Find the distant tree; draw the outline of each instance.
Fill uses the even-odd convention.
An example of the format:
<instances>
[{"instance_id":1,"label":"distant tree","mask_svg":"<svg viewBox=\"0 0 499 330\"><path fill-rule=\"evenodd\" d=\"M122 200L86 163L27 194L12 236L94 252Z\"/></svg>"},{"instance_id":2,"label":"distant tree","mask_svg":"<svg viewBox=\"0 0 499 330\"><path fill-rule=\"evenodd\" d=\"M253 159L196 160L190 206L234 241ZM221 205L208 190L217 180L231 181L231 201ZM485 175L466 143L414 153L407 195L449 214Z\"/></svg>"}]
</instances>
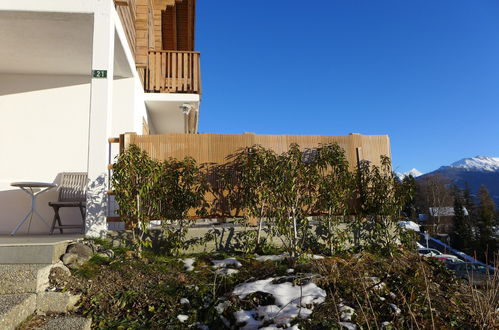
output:
<instances>
[{"instance_id":1,"label":"distant tree","mask_svg":"<svg viewBox=\"0 0 499 330\"><path fill-rule=\"evenodd\" d=\"M424 212L426 212L431 215L430 219L433 223L435 227L434 229L437 234L439 232L442 218L442 212L437 212L432 215L430 213L430 208L433 208L437 210L446 207L453 206L453 198L450 189L450 180L438 174L424 176L421 180L417 181L418 185L417 185L415 201L417 206Z\"/></svg>"},{"instance_id":2,"label":"distant tree","mask_svg":"<svg viewBox=\"0 0 499 330\"><path fill-rule=\"evenodd\" d=\"M466 181L465 186L465 187L462 192L463 193L463 197L464 205L466 208L470 216L472 217L473 213L474 213L475 205L473 198L471 194L470 188L468 183Z\"/></svg>"},{"instance_id":3,"label":"distant tree","mask_svg":"<svg viewBox=\"0 0 499 330\"><path fill-rule=\"evenodd\" d=\"M404 205L402 211L405 216L411 219L416 219L417 217L417 208L415 200L414 193L416 190L416 186L417 186L415 178L410 174L410 175L404 177L401 183L408 189L410 190L411 194L407 201Z\"/></svg>"},{"instance_id":4,"label":"distant tree","mask_svg":"<svg viewBox=\"0 0 499 330\"><path fill-rule=\"evenodd\" d=\"M497 253L498 246L497 241L494 237L493 227L496 221L496 206L486 187L482 185L479 190L478 197L479 203L477 209L477 221L478 235L477 250L480 259L484 259L490 262L494 261L494 253Z\"/></svg>"},{"instance_id":5,"label":"distant tree","mask_svg":"<svg viewBox=\"0 0 499 330\"><path fill-rule=\"evenodd\" d=\"M452 236L452 245L456 248L467 253L471 253L474 240L472 225L471 221L470 216L465 214L464 207L466 202L464 195L465 193L458 188L453 186L454 204L454 215L453 219L454 225L454 231L451 236Z\"/></svg>"}]
</instances>

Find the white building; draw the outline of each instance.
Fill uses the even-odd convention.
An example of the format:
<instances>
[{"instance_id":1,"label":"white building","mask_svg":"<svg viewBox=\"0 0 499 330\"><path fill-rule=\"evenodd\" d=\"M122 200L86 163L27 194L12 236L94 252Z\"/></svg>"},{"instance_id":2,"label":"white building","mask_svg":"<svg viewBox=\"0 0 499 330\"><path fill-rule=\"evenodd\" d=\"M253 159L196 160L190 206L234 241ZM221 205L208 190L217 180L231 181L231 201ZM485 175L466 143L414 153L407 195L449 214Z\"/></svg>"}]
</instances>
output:
<instances>
[{"instance_id":1,"label":"white building","mask_svg":"<svg viewBox=\"0 0 499 330\"><path fill-rule=\"evenodd\" d=\"M194 34L195 0L2 0L0 4L0 108L0 234L10 233L30 209L30 198L23 192L9 184L15 181L37 181L59 183L61 172L87 172L90 180L87 198L86 235L101 235L106 231L107 203L107 166L110 156L108 138L127 132L146 133L196 133L200 99L199 53L194 52ZM53 189L39 197L37 209L47 222L52 223L53 211L46 203L57 200L57 190ZM66 209L61 212L64 223L79 222L78 209ZM32 219L30 233L48 233L48 227L36 217ZM19 233L26 232L27 227L23 227ZM111 158L117 151L112 149Z\"/></svg>"}]
</instances>

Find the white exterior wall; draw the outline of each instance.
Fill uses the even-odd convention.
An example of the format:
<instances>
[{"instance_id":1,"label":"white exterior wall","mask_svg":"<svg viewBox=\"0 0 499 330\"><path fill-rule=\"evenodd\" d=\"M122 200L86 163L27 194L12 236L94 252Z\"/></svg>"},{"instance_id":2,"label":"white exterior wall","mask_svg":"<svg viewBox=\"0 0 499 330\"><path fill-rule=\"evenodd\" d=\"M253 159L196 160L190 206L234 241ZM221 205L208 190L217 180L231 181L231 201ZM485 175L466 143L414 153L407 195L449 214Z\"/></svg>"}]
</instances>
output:
<instances>
[{"instance_id":1,"label":"white exterior wall","mask_svg":"<svg viewBox=\"0 0 499 330\"><path fill-rule=\"evenodd\" d=\"M0 234L9 234L30 209L30 197L20 189L9 186L12 181L38 181L59 183L61 172L88 172L90 178L89 191L87 195L87 235L94 236L102 235L105 231L105 214L106 206L105 186L108 158L108 137L114 137L126 132L142 133L143 118L148 119L142 86L135 70L135 64L112 0L20 0L0 2L0 11L17 12L23 19L22 24L34 31L53 31L56 24L56 31L67 31L63 36L53 37L51 33L41 34L49 39L23 43L32 47L29 60L10 56L0 71ZM52 221L53 211L46 203L57 200L57 191L54 189L40 196L37 209L49 225ZM78 223L80 219L79 211L75 208L61 209L62 223ZM49 228L34 216L29 233L47 233ZM8 38L13 46L7 49L14 50L20 48L17 41L27 38L11 31ZM91 69L108 71L108 79L90 78ZM68 49L77 51L77 56L62 56L58 50ZM46 14L57 13L67 14L52 19ZM75 13L93 14L92 21L81 15ZM37 64L28 68L23 63ZM24 233L27 226L23 226L19 232ZM113 72L118 76L127 78L113 78ZM113 158L118 150L115 144Z\"/></svg>"},{"instance_id":2,"label":"white exterior wall","mask_svg":"<svg viewBox=\"0 0 499 330\"><path fill-rule=\"evenodd\" d=\"M143 118L147 121L146 107L144 101L144 94L138 77L116 79L113 83L113 107L112 134L114 138L126 132L135 132L138 134L142 134L142 122Z\"/></svg>"},{"instance_id":3,"label":"white exterior wall","mask_svg":"<svg viewBox=\"0 0 499 330\"><path fill-rule=\"evenodd\" d=\"M12 181L31 181L58 182L60 173L86 171L87 162L90 82L90 77L73 76L20 75L0 75L0 234L10 233L18 222L26 215L30 208L30 197L18 188L10 187ZM38 211L50 224L53 216L53 210L47 205L48 201L57 199L57 192L53 190L41 195L38 204ZM31 225L31 233L47 233L47 227L35 216ZM69 223L78 219L77 209L66 209L62 211L62 218ZM19 233L26 232L24 226Z\"/></svg>"}]
</instances>

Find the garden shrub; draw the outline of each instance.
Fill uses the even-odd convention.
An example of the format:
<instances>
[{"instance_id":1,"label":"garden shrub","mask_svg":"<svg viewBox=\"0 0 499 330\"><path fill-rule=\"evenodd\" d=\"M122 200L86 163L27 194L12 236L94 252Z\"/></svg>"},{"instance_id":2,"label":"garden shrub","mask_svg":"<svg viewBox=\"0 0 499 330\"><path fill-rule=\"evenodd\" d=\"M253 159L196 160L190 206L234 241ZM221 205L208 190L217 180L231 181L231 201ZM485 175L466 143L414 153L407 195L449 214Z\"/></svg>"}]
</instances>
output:
<instances>
[{"instance_id":1,"label":"garden shrub","mask_svg":"<svg viewBox=\"0 0 499 330\"><path fill-rule=\"evenodd\" d=\"M413 188L405 182L401 182L393 175L389 158L383 156L379 167L362 160L356 172L351 172L343 149L336 144L325 144L313 149L301 150L297 144L292 144L288 151L279 155L271 150L258 146L244 148L227 158L227 164L206 164L199 166L194 159L188 157L182 160L171 159L163 161L153 160L136 146L131 146L118 159L114 167L112 182L122 218L133 230L139 254L144 246L155 244L155 250L168 254L175 254L193 244L206 244L209 239L217 239L213 232L203 238L186 240L189 212L195 211L198 216L210 214L219 217L232 217L245 216L245 224L249 224L249 219L256 219L256 230L249 227L237 236L236 246L246 252L259 251L273 236L281 239L284 248L292 256L297 256L306 251L315 251L332 255L345 250L351 241L359 248L366 248L389 252L395 244L400 243L400 229L398 225L402 208L413 193ZM163 232L156 236L147 234L149 220L162 220ZM315 216L316 224L314 232L310 215ZM261 234L266 231L266 240Z\"/></svg>"}]
</instances>

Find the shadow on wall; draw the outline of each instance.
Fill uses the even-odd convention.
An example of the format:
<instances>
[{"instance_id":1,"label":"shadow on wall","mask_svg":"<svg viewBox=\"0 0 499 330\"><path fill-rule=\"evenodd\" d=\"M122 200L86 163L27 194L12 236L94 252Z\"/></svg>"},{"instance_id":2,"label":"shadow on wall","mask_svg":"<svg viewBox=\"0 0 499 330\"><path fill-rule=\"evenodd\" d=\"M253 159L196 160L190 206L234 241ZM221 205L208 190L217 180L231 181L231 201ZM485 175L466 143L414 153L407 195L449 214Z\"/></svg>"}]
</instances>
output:
<instances>
[{"instance_id":1,"label":"shadow on wall","mask_svg":"<svg viewBox=\"0 0 499 330\"><path fill-rule=\"evenodd\" d=\"M0 96L36 91L79 85L89 84L91 80L90 76L67 75L26 75L2 74L0 77Z\"/></svg>"},{"instance_id":2,"label":"shadow on wall","mask_svg":"<svg viewBox=\"0 0 499 330\"><path fill-rule=\"evenodd\" d=\"M85 228L87 228L86 235L93 237L104 237L107 232L107 176L106 174L102 174L98 177L89 183L87 190L87 216L85 220Z\"/></svg>"},{"instance_id":3,"label":"shadow on wall","mask_svg":"<svg viewBox=\"0 0 499 330\"><path fill-rule=\"evenodd\" d=\"M25 192L18 188L12 187L9 182L4 183L0 183L0 234L10 234L13 229L18 225L31 209L31 197ZM37 197L36 204L37 210L49 226L52 224L54 213L53 209L49 207L48 202L57 201L58 197L58 190L55 188L45 192ZM28 226L30 234L48 234L50 231L49 227L37 216L33 216L30 223L29 219L19 230L17 234L24 234L28 233ZM78 208L61 208L60 214L63 224L77 224L81 223L81 216ZM59 185L61 180L61 174L58 174L52 183ZM63 233L80 233L79 229L66 229ZM54 235L58 235L59 231L54 231ZM37 189L33 191L38 191L41 189Z\"/></svg>"}]
</instances>

